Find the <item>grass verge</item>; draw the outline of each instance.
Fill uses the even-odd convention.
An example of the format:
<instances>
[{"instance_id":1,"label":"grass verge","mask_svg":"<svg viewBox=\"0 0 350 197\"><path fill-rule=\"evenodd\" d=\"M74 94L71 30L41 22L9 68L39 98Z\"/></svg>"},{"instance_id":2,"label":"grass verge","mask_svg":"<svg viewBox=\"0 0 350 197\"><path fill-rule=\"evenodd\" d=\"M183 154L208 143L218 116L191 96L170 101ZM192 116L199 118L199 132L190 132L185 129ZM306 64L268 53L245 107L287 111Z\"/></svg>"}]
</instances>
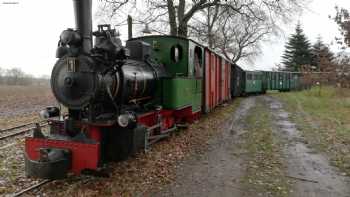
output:
<instances>
[{"instance_id":1,"label":"grass verge","mask_svg":"<svg viewBox=\"0 0 350 197\"><path fill-rule=\"evenodd\" d=\"M270 94L273 96L277 97L286 104L286 109L291 113L293 121L296 122L303 135L311 146L322 152L326 152L331 159L331 163L341 169L346 174L350 175L350 90L330 87L315 87L309 90L279 94Z\"/></svg>"},{"instance_id":2,"label":"grass verge","mask_svg":"<svg viewBox=\"0 0 350 197\"><path fill-rule=\"evenodd\" d=\"M289 195L290 188L290 184L285 176L285 166L283 166L282 161L281 144L278 139L274 137L271 122L272 121L270 112L260 103L257 103L256 107L249 112L246 122L248 132L245 133L243 137L246 142L244 143L244 147L248 152L247 161L247 173L243 179L244 185L246 185L247 189L256 192L256 196L274 196L285 197Z\"/></svg>"}]
</instances>

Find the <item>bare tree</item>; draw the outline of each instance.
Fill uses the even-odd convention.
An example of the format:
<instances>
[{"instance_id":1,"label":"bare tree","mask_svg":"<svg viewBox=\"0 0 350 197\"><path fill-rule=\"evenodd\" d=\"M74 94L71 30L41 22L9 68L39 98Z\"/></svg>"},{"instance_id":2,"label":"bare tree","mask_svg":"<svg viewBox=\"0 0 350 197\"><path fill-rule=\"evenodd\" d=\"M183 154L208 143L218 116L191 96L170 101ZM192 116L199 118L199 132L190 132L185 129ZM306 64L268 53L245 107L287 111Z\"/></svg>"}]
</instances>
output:
<instances>
[{"instance_id":1,"label":"bare tree","mask_svg":"<svg viewBox=\"0 0 350 197\"><path fill-rule=\"evenodd\" d=\"M122 10L128 9L127 14L136 12L142 13L136 17L136 21L147 23L154 22L167 22L170 30L170 35L187 36L189 23L194 16L203 10L210 8L224 7L232 12L252 17L256 17L260 15L257 12L263 11L273 17L281 17L286 18L292 11L300 9L305 1L299 0L228 0L224 1L220 0L191 0L193 1L180 0L176 1L172 0L148 0L144 1L128 0L101 0L100 10L98 16L107 15L110 19L117 15L117 16L121 16L126 13ZM124 16L122 22L118 21L116 25L125 24L126 15Z\"/></svg>"},{"instance_id":2,"label":"bare tree","mask_svg":"<svg viewBox=\"0 0 350 197\"><path fill-rule=\"evenodd\" d=\"M36 77L31 74L28 74L23 71L19 68L6 69L0 68L0 85L22 85L26 86L30 85L43 86L48 86L50 83L50 76L48 75L43 75L39 77Z\"/></svg>"},{"instance_id":3,"label":"bare tree","mask_svg":"<svg viewBox=\"0 0 350 197\"><path fill-rule=\"evenodd\" d=\"M148 24L152 22L159 22L167 25L170 31L170 35L184 36L185 38L187 35L188 27L188 23L192 17L195 13L201 10L215 5L220 4L220 0L214 0L210 1L206 0L194 0L189 3L185 0L180 0L176 1L172 0L149 0L141 2L125 0L101 0L103 6L100 6L100 11L98 12L98 16L104 15L100 13L107 13L110 19L116 16L116 15L120 16L123 14L122 9L126 8L129 10L128 13L134 13L134 17L136 22ZM116 26L125 24L124 20L117 22ZM147 11L143 11L142 8L146 10ZM140 12L137 15L136 12Z\"/></svg>"},{"instance_id":4,"label":"bare tree","mask_svg":"<svg viewBox=\"0 0 350 197\"><path fill-rule=\"evenodd\" d=\"M189 30L189 36L195 38L199 41L204 43L208 43L209 48L213 48L214 43L216 39L214 38L215 36L218 32L218 28L215 27L217 23L217 22L222 15L224 11L223 10L220 6L216 5L216 6L201 10L197 17L193 17L193 19L192 24L188 24ZM204 18L206 20L200 20Z\"/></svg>"},{"instance_id":5,"label":"bare tree","mask_svg":"<svg viewBox=\"0 0 350 197\"><path fill-rule=\"evenodd\" d=\"M335 73L338 84L342 87L345 87L350 88L350 57L346 50L350 45L350 13L348 9L342 8L335 6L336 13L335 17L329 17L332 18L338 25L341 36L335 38L337 44L339 44L343 50L342 52L339 52L335 59Z\"/></svg>"},{"instance_id":6,"label":"bare tree","mask_svg":"<svg viewBox=\"0 0 350 197\"><path fill-rule=\"evenodd\" d=\"M336 38L337 43L341 45L344 44L345 44L348 46L350 46L350 15L349 10L342 8L340 8L336 6L335 8L336 10L336 16L333 18L335 22L339 25L339 28L341 35L344 38Z\"/></svg>"},{"instance_id":7,"label":"bare tree","mask_svg":"<svg viewBox=\"0 0 350 197\"><path fill-rule=\"evenodd\" d=\"M20 85L21 83L21 79L24 77L25 73L19 68L14 68L7 70L6 74L7 78L7 84L10 85Z\"/></svg>"},{"instance_id":8,"label":"bare tree","mask_svg":"<svg viewBox=\"0 0 350 197\"><path fill-rule=\"evenodd\" d=\"M242 58L248 58L254 56L258 54L260 49L260 42L264 37L266 35L272 32L272 29L267 25L258 20L254 20L244 19L244 16L240 16L233 18L229 17L225 20L223 22L221 26L221 39L217 44L221 51L225 56L227 58L236 63L236 62ZM237 25L231 25L235 23ZM236 21L236 23L233 22Z\"/></svg>"},{"instance_id":9,"label":"bare tree","mask_svg":"<svg viewBox=\"0 0 350 197\"><path fill-rule=\"evenodd\" d=\"M224 6L223 4L203 10L193 18L192 22L189 26L190 30L190 36L195 38L205 43L207 42L208 46L224 54L229 59L236 62L243 58L250 60L253 57L259 54L261 42L271 35L277 35L280 31L278 23L290 19L292 14L295 13L305 6L304 4L298 4L298 1L291 3L292 7L285 3L289 1L268 1L260 0L248 1L228 1ZM232 7L236 7L236 9L231 9Z\"/></svg>"},{"instance_id":10,"label":"bare tree","mask_svg":"<svg viewBox=\"0 0 350 197\"><path fill-rule=\"evenodd\" d=\"M261 41L269 35L279 31L279 23L289 21L293 13L302 10L308 1L296 0L228 0L224 1L216 0L194 0L190 1L182 0L149 0L140 2L124 0L100 0L103 4L104 13L112 17L122 14L122 10L129 9L128 13L134 13L133 17L138 24L152 24L154 30L161 33L168 31L170 35L174 35L187 37L188 36L221 52L228 58L235 62L243 58L247 58L258 54ZM124 25L126 17L124 14L121 21L115 22L116 25Z\"/></svg>"},{"instance_id":11,"label":"bare tree","mask_svg":"<svg viewBox=\"0 0 350 197\"><path fill-rule=\"evenodd\" d=\"M344 52L340 52L337 56L335 60L335 68L336 78L338 83L341 87L345 87L350 88L350 56Z\"/></svg>"}]
</instances>

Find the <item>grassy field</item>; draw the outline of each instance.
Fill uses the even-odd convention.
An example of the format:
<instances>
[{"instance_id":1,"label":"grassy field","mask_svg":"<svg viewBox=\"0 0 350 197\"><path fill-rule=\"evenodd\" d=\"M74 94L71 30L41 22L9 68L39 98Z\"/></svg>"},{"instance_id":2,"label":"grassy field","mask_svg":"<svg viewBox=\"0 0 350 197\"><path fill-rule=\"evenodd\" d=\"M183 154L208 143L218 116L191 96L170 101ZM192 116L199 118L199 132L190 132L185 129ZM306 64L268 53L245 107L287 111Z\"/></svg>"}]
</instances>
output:
<instances>
[{"instance_id":1,"label":"grassy field","mask_svg":"<svg viewBox=\"0 0 350 197\"><path fill-rule=\"evenodd\" d=\"M333 164L341 168L346 174L350 175L350 90L330 87L314 87L313 89L297 92L293 92L277 94L270 94L279 98L286 104L286 108L291 114L294 120L299 126L302 133L306 138L308 143L320 151L328 153L331 159Z\"/></svg>"},{"instance_id":2,"label":"grassy field","mask_svg":"<svg viewBox=\"0 0 350 197\"><path fill-rule=\"evenodd\" d=\"M56 104L55 100L52 94L50 87L46 86L14 86L0 85L0 129L9 127L20 124L32 122L39 119L38 114L44 107Z\"/></svg>"}]
</instances>

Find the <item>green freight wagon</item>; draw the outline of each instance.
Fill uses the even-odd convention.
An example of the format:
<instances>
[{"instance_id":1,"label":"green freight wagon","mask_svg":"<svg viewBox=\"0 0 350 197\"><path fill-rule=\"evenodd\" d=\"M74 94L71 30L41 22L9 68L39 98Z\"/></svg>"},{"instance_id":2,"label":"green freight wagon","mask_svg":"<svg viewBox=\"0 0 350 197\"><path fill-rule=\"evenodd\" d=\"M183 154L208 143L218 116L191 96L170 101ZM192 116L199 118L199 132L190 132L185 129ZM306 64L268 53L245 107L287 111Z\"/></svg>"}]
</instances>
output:
<instances>
[{"instance_id":1,"label":"green freight wagon","mask_svg":"<svg viewBox=\"0 0 350 197\"><path fill-rule=\"evenodd\" d=\"M264 92L263 85L263 73L259 71L245 71L244 74L244 82L245 80L244 87L244 91L246 94L257 93L262 93Z\"/></svg>"},{"instance_id":2,"label":"green freight wagon","mask_svg":"<svg viewBox=\"0 0 350 197\"><path fill-rule=\"evenodd\" d=\"M271 90L272 88L272 72L263 71L264 81L265 79L266 88L267 90Z\"/></svg>"},{"instance_id":3,"label":"green freight wagon","mask_svg":"<svg viewBox=\"0 0 350 197\"><path fill-rule=\"evenodd\" d=\"M289 73L285 72L278 72L278 79L277 90L282 91L288 91L289 89L289 78L288 80Z\"/></svg>"},{"instance_id":4,"label":"green freight wagon","mask_svg":"<svg viewBox=\"0 0 350 197\"><path fill-rule=\"evenodd\" d=\"M277 72L271 71L263 71L265 79L266 79L266 86L267 90L289 91L292 89L296 89L299 85L299 73L284 72L276 71Z\"/></svg>"},{"instance_id":5,"label":"green freight wagon","mask_svg":"<svg viewBox=\"0 0 350 197\"><path fill-rule=\"evenodd\" d=\"M265 81L266 80L265 84L266 82L266 90L278 90L279 88L279 74L278 72L268 71L262 71Z\"/></svg>"},{"instance_id":6,"label":"green freight wagon","mask_svg":"<svg viewBox=\"0 0 350 197\"><path fill-rule=\"evenodd\" d=\"M301 87L301 73L296 72L292 72L291 74L290 83L290 89L293 90L299 90L301 89L300 85Z\"/></svg>"},{"instance_id":7,"label":"green freight wagon","mask_svg":"<svg viewBox=\"0 0 350 197\"><path fill-rule=\"evenodd\" d=\"M231 64L232 68L231 66L231 96L232 98L235 97L241 96L244 92L244 71L241 67L236 64Z\"/></svg>"}]
</instances>

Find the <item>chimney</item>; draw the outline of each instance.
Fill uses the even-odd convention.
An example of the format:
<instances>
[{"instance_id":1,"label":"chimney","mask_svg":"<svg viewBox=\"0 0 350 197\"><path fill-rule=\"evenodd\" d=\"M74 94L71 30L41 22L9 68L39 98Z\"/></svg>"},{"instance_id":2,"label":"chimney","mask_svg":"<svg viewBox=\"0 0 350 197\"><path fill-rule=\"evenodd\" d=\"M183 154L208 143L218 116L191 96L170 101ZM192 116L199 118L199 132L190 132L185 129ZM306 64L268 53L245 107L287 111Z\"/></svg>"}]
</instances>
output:
<instances>
[{"instance_id":1,"label":"chimney","mask_svg":"<svg viewBox=\"0 0 350 197\"><path fill-rule=\"evenodd\" d=\"M132 30L132 18L129 14L127 18L128 30L128 39L132 39L132 33L133 35Z\"/></svg>"},{"instance_id":2,"label":"chimney","mask_svg":"<svg viewBox=\"0 0 350 197\"><path fill-rule=\"evenodd\" d=\"M89 53L92 48L92 0L73 0L74 6L75 17L76 29L79 31L82 38L82 49L84 53Z\"/></svg>"}]
</instances>

